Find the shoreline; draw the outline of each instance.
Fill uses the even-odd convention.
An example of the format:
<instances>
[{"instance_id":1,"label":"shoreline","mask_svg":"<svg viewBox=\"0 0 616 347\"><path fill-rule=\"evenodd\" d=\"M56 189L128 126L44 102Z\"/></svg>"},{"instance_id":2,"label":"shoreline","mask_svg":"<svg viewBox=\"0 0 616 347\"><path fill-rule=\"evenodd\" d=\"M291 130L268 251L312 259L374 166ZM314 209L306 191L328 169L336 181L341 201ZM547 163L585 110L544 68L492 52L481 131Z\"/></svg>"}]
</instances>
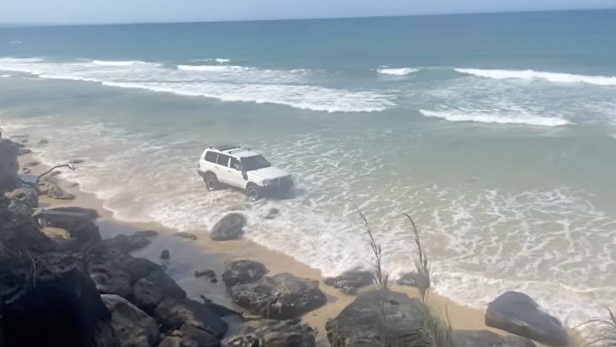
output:
<instances>
[{"instance_id":1,"label":"shoreline","mask_svg":"<svg viewBox=\"0 0 616 347\"><path fill-rule=\"evenodd\" d=\"M104 207L104 201L94 194L81 191L78 184L64 179L60 173L56 178L59 185L67 192L75 196L74 200L56 200L41 196L40 201L43 207L78 206L97 210L100 216L97 222L103 238L108 238L121 234L130 234L139 230L155 230L160 234L152 240L152 244L133 253L136 257L143 257L159 263L162 249L170 250L171 256L168 273L187 293L189 297L199 300L200 296L204 296L216 303L242 311L231 300L227 293L226 287L221 282L213 284L194 276L194 272L212 268L218 277L223 273L225 262L234 259L251 259L263 263L271 275L284 272L288 272L300 277L318 280L320 289L327 295L327 305L303 315L302 320L315 329L318 346L325 347L330 345L326 337L325 325L328 319L334 318L348 305L354 300L355 296L344 294L333 287L324 285L324 277L319 270L302 263L289 256L257 244L247 239L221 242L211 241L206 235L201 235L193 242L173 235L179 231L162 226L156 222L146 223L125 221L114 218L114 213ZM485 309L477 309L465 306L435 293L429 293L429 305L439 314L446 317L453 328L464 330L486 330L504 336L509 333L484 325ZM36 175L50 168L39 160L36 151L19 156L20 169L26 167L29 162L36 161L40 163L34 167L30 167L30 175ZM411 297L419 297L417 288L398 285L392 282L389 288L404 293ZM573 341L576 334L568 328Z\"/></svg>"}]
</instances>

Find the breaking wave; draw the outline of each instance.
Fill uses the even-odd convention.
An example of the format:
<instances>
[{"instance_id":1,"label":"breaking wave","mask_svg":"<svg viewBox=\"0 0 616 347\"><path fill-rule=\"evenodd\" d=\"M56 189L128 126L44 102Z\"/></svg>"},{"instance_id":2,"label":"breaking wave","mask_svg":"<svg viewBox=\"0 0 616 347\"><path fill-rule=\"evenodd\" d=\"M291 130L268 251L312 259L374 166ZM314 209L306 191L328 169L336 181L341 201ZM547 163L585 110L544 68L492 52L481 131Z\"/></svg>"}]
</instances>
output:
<instances>
[{"instance_id":1,"label":"breaking wave","mask_svg":"<svg viewBox=\"0 0 616 347\"><path fill-rule=\"evenodd\" d=\"M439 118L454 122L471 122L486 123L503 124L526 125L552 127L562 126L572 124L571 122L565 119L554 117L545 117L533 115L520 114L518 115L498 115L486 113L481 113L477 112L473 113L466 113L454 111L438 111L420 110L421 114L426 117Z\"/></svg>"},{"instance_id":2,"label":"breaking wave","mask_svg":"<svg viewBox=\"0 0 616 347\"><path fill-rule=\"evenodd\" d=\"M543 80L555 83L580 83L601 86L616 86L616 77L580 75L565 73L544 72L531 70L519 70L475 69L465 69L457 68L455 71L462 74L471 75L485 78L498 79L510 79L533 80Z\"/></svg>"}]
</instances>

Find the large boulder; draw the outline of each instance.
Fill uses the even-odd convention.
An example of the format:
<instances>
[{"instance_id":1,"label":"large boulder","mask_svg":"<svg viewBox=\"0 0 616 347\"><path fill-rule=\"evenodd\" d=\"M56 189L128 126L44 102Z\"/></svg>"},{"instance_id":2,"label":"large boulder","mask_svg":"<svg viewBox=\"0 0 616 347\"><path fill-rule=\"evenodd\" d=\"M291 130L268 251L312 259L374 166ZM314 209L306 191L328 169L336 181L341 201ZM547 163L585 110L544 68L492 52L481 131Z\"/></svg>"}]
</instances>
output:
<instances>
[{"instance_id":1,"label":"large boulder","mask_svg":"<svg viewBox=\"0 0 616 347\"><path fill-rule=\"evenodd\" d=\"M257 328L249 327L242 335L233 337L227 340L227 344L232 347L252 347L256 346L261 347L315 347L315 332L312 328L298 320L276 321L265 321L260 322L261 326Z\"/></svg>"},{"instance_id":2,"label":"large boulder","mask_svg":"<svg viewBox=\"0 0 616 347\"><path fill-rule=\"evenodd\" d=\"M514 335L501 336L489 331L481 330L454 330L452 339L455 343L455 347L536 347L535 343L526 338Z\"/></svg>"},{"instance_id":3,"label":"large boulder","mask_svg":"<svg viewBox=\"0 0 616 347\"><path fill-rule=\"evenodd\" d=\"M158 347L220 347L220 341L210 334L205 331L190 325L184 325L178 330L174 331L164 338Z\"/></svg>"},{"instance_id":4,"label":"large boulder","mask_svg":"<svg viewBox=\"0 0 616 347\"><path fill-rule=\"evenodd\" d=\"M352 303L342 310L336 318L329 320L326 324L327 337L332 347L364 347L383 346L416 346L451 345L444 342L448 339L447 328L440 320L432 315L427 307L419 299L411 298L404 294L384 289L361 293ZM431 336L438 340L437 344L432 344L425 340L426 336Z\"/></svg>"},{"instance_id":5,"label":"large boulder","mask_svg":"<svg viewBox=\"0 0 616 347\"><path fill-rule=\"evenodd\" d=\"M267 270L263 264L252 260L239 260L235 261L231 261L225 264L225 270L222 275L222 279L226 286L232 287L238 284L243 284L253 282L258 280L266 274Z\"/></svg>"},{"instance_id":6,"label":"large boulder","mask_svg":"<svg viewBox=\"0 0 616 347\"><path fill-rule=\"evenodd\" d=\"M230 292L234 303L266 318L281 319L291 319L302 315L325 304L327 300L320 288L318 282L310 279L302 279L288 273L284 273L269 277L263 277L259 281L236 285L231 288Z\"/></svg>"},{"instance_id":7,"label":"large boulder","mask_svg":"<svg viewBox=\"0 0 616 347\"><path fill-rule=\"evenodd\" d=\"M559 320L543 311L534 300L524 293L510 291L504 293L489 304L486 312L485 319L486 325L496 328L543 343L554 346L566 346L570 343L568 337Z\"/></svg>"},{"instance_id":8,"label":"large boulder","mask_svg":"<svg viewBox=\"0 0 616 347\"><path fill-rule=\"evenodd\" d=\"M358 289L369 285L373 283L374 279L374 275L372 271L358 270L352 270L346 272L339 276L335 277L329 277L324 280L324 284L331 286L346 294L353 295L357 293Z\"/></svg>"},{"instance_id":9,"label":"large boulder","mask_svg":"<svg viewBox=\"0 0 616 347\"><path fill-rule=\"evenodd\" d=\"M104 294L101 298L111 313L111 320L110 325L112 329L115 347L147 347L154 346L159 339L158 327L156 321L147 315L125 299L120 296Z\"/></svg>"},{"instance_id":10,"label":"large boulder","mask_svg":"<svg viewBox=\"0 0 616 347\"><path fill-rule=\"evenodd\" d=\"M167 298L158 305L155 312L155 316L161 324L161 331L171 331L178 330L183 326L187 325L200 329L217 338L220 339L226 334L228 327L226 322L222 320L219 316L206 305L189 299L179 299Z\"/></svg>"},{"instance_id":11,"label":"large boulder","mask_svg":"<svg viewBox=\"0 0 616 347\"><path fill-rule=\"evenodd\" d=\"M225 216L215 225L211 231L210 236L212 240L217 241L222 241L235 240L240 239L244 232L243 229L247 222L245 217L241 214L237 213L230 213Z\"/></svg>"},{"instance_id":12,"label":"large boulder","mask_svg":"<svg viewBox=\"0 0 616 347\"><path fill-rule=\"evenodd\" d=\"M110 315L99 294L86 272L80 266L80 258L60 253L46 253L33 258L26 255L15 253L4 253L0 263L0 302L3 302L2 322L4 333L4 342L6 346L91 346L95 341L98 326L109 321Z\"/></svg>"},{"instance_id":13,"label":"large boulder","mask_svg":"<svg viewBox=\"0 0 616 347\"><path fill-rule=\"evenodd\" d=\"M134 302L138 307L148 312L153 312L156 308L165 298L182 299L186 298L186 294L184 290L161 269L158 269L153 271L146 277L140 279L135 282L132 295Z\"/></svg>"}]
</instances>

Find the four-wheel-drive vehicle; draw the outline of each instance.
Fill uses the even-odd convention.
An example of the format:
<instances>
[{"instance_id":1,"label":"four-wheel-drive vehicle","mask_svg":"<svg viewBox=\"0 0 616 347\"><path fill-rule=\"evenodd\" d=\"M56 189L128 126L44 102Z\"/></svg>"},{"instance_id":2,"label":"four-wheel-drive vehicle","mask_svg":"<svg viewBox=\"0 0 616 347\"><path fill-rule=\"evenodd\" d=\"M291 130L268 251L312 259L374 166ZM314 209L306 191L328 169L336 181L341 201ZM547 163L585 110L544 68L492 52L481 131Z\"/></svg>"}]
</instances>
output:
<instances>
[{"instance_id":1,"label":"four-wheel-drive vehicle","mask_svg":"<svg viewBox=\"0 0 616 347\"><path fill-rule=\"evenodd\" d=\"M249 149L233 145L207 147L199 159L198 172L203 178L208 190L215 190L227 185L243 190L252 202L267 196L280 196L285 197L289 195L293 187L293 181L291 175L281 169L274 167L260 154Z\"/></svg>"}]
</instances>

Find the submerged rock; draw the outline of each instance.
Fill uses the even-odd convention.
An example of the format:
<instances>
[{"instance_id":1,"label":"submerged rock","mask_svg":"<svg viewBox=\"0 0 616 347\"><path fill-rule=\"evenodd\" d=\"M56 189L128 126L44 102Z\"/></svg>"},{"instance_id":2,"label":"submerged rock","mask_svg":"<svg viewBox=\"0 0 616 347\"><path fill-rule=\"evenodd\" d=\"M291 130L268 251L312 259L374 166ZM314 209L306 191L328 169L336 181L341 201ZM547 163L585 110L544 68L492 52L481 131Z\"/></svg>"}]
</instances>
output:
<instances>
[{"instance_id":1,"label":"submerged rock","mask_svg":"<svg viewBox=\"0 0 616 347\"><path fill-rule=\"evenodd\" d=\"M202 330L190 325L184 325L178 330L172 332L162 340L161 344L157 347L221 347L219 340L210 334Z\"/></svg>"},{"instance_id":2,"label":"submerged rock","mask_svg":"<svg viewBox=\"0 0 616 347\"><path fill-rule=\"evenodd\" d=\"M568 337L559 320L543 311L534 300L524 293L510 291L504 293L488 305L485 317L485 322L487 326L496 328L543 343L555 346L566 346L570 343Z\"/></svg>"},{"instance_id":3,"label":"submerged rock","mask_svg":"<svg viewBox=\"0 0 616 347\"><path fill-rule=\"evenodd\" d=\"M244 232L243 228L246 224L246 218L242 214L236 213L229 213L220 220L213 228L210 234L211 239L215 241L224 241L235 240L240 239Z\"/></svg>"},{"instance_id":4,"label":"submerged rock","mask_svg":"<svg viewBox=\"0 0 616 347\"><path fill-rule=\"evenodd\" d=\"M196 271L195 270L194 275L196 278L203 277L205 276L209 278L211 283L217 283L217 280L216 275L214 271L210 269L206 269L207 270L198 271Z\"/></svg>"},{"instance_id":5,"label":"submerged rock","mask_svg":"<svg viewBox=\"0 0 616 347\"><path fill-rule=\"evenodd\" d=\"M108 247L114 248L126 253L132 252L148 246L151 242L146 236L139 234L134 234L129 236L125 235L118 235L112 238L104 240L100 243Z\"/></svg>"}]
</instances>

